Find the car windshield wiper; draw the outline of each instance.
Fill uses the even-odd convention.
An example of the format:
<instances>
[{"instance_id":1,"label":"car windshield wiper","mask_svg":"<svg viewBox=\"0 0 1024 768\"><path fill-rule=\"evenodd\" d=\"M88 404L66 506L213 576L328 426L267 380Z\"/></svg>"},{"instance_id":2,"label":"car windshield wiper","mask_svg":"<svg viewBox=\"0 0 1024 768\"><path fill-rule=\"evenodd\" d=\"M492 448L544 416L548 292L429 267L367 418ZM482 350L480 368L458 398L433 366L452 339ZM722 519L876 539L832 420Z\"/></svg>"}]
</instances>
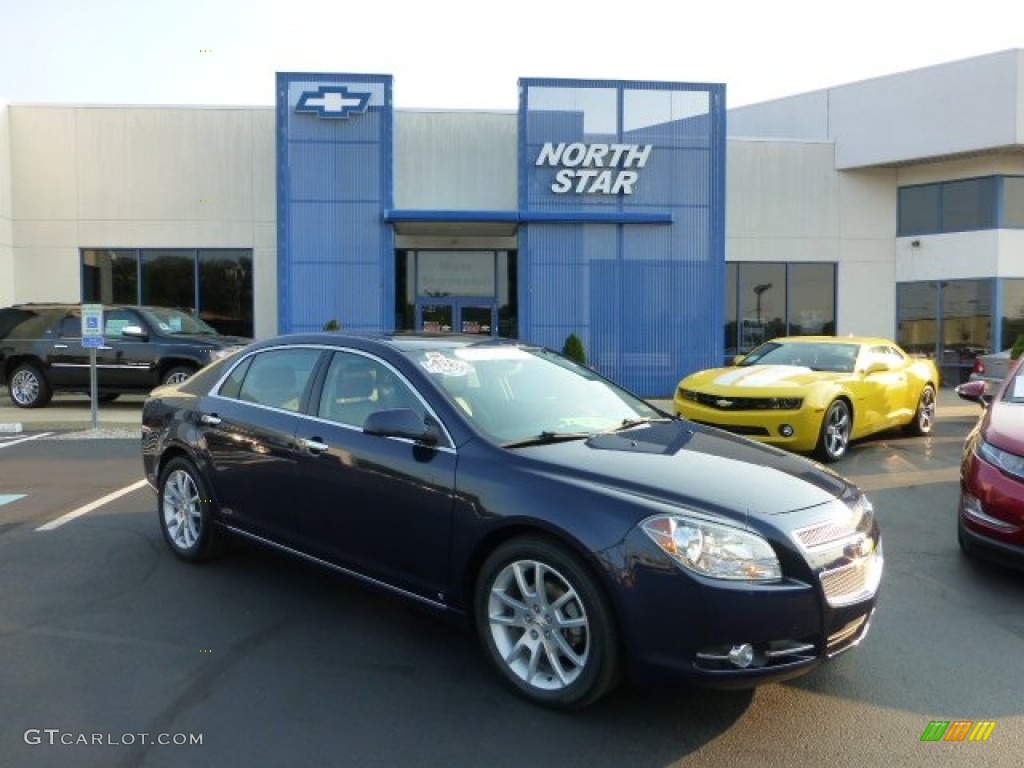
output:
<instances>
[{"instance_id":1,"label":"car windshield wiper","mask_svg":"<svg viewBox=\"0 0 1024 768\"><path fill-rule=\"evenodd\" d=\"M640 426L653 423L666 423L672 421L671 417L666 416L662 417L648 417L629 419L623 419L619 425L608 430L603 434L613 433L626 430Z\"/></svg>"},{"instance_id":2,"label":"car windshield wiper","mask_svg":"<svg viewBox=\"0 0 1024 768\"><path fill-rule=\"evenodd\" d=\"M516 448L548 444L558 442L585 439L589 438L595 433L582 431L576 432L561 432L543 431L536 435L518 440L502 443L502 447L507 448Z\"/></svg>"}]
</instances>

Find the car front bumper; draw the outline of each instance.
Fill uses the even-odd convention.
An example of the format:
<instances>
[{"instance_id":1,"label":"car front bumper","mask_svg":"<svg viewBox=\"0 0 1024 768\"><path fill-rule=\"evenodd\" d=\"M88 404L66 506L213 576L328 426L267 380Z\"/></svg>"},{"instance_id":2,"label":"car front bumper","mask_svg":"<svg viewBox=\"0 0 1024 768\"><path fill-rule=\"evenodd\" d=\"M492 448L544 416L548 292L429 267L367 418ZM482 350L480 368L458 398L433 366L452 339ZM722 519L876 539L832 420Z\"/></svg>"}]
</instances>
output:
<instances>
[{"instance_id":1,"label":"car front bumper","mask_svg":"<svg viewBox=\"0 0 1024 768\"><path fill-rule=\"evenodd\" d=\"M615 598L618 603L628 674L633 681L647 685L677 679L717 688L746 688L799 676L856 645L867 635L876 605L883 558L877 527L873 528L870 551L849 566L873 570L868 590L837 595L837 579L856 580L840 569L811 571L770 583L735 582L697 577L636 541L637 551L621 550L618 564L605 563L605 567L616 576ZM732 655L748 644L750 660L745 666L734 661Z\"/></svg>"},{"instance_id":2,"label":"car front bumper","mask_svg":"<svg viewBox=\"0 0 1024 768\"><path fill-rule=\"evenodd\" d=\"M683 398L677 393L674 399L674 407L677 414L691 421L725 430L764 443L795 452L809 452L815 449L819 440L824 410L805 405L798 410L727 411L705 406Z\"/></svg>"}]
</instances>

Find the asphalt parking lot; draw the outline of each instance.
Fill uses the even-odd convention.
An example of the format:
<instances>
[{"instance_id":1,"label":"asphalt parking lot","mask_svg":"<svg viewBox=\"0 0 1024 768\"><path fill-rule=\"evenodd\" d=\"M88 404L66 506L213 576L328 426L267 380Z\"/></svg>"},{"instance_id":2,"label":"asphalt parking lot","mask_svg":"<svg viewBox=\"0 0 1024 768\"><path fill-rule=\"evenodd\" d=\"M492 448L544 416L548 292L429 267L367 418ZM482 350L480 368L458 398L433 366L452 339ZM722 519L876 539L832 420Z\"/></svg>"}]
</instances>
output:
<instances>
[{"instance_id":1,"label":"asphalt parking lot","mask_svg":"<svg viewBox=\"0 0 1024 768\"><path fill-rule=\"evenodd\" d=\"M745 692L623 688L585 712L558 715L530 706L504 691L469 632L362 586L249 546L235 545L210 565L187 566L171 557L160 539L152 490L142 486L138 445L139 397L101 406L95 432L85 398L58 398L50 408L27 412L0 405L0 425L19 423L22 431L0 433L0 727L0 766L338 765L347 766L669 766L1020 765L1024 737L1024 575L966 561L958 553L954 530L959 447L979 411L944 390L934 434L909 440L893 433L854 445L837 468L871 493L882 526L887 560L878 613L864 645L801 679ZM928 743L920 739L932 721L995 722L985 743Z\"/></svg>"}]
</instances>

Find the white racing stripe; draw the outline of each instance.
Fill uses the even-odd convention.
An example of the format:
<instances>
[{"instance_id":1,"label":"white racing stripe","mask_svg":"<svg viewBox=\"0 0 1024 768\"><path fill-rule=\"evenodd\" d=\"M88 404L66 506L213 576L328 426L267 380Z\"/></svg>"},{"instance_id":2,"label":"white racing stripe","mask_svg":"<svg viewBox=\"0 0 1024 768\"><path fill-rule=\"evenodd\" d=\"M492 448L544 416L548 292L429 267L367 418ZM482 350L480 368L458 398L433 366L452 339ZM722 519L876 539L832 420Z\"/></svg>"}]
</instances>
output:
<instances>
[{"instance_id":1,"label":"white racing stripe","mask_svg":"<svg viewBox=\"0 0 1024 768\"><path fill-rule=\"evenodd\" d=\"M46 432L39 434L20 438L0 443L0 448L4 448L24 442L49 436L55 433L50 432Z\"/></svg>"},{"instance_id":2,"label":"white racing stripe","mask_svg":"<svg viewBox=\"0 0 1024 768\"><path fill-rule=\"evenodd\" d=\"M148 482L144 479L131 485L113 492L99 499L59 517L35 529L35 531L51 531L106 504L145 486Z\"/></svg>"}]
</instances>

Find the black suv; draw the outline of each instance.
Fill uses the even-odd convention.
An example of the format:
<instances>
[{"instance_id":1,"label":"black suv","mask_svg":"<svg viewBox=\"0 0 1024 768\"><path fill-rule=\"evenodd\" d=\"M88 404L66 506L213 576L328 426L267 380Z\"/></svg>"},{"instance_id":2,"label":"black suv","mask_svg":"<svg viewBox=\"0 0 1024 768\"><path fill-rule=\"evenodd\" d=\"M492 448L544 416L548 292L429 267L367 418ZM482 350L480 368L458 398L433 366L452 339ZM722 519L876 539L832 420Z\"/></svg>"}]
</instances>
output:
<instances>
[{"instance_id":1,"label":"black suv","mask_svg":"<svg viewBox=\"0 0 1024 768\"><path fill-rule=\"evenodd\" d=\"M147 393L158 385L183 381L201 367L246 345L251 339L223 336L194 315L170 308L122 305L104 305L103 345L96 349L98 393L101 401L110 401L122 393ZM90 350L82 344L80 304L22 304L0 309L0 370L12 401L17 407L28 408L45 406L56 391L86 393L90 392Z\"/></svg>"}]
</instances>

